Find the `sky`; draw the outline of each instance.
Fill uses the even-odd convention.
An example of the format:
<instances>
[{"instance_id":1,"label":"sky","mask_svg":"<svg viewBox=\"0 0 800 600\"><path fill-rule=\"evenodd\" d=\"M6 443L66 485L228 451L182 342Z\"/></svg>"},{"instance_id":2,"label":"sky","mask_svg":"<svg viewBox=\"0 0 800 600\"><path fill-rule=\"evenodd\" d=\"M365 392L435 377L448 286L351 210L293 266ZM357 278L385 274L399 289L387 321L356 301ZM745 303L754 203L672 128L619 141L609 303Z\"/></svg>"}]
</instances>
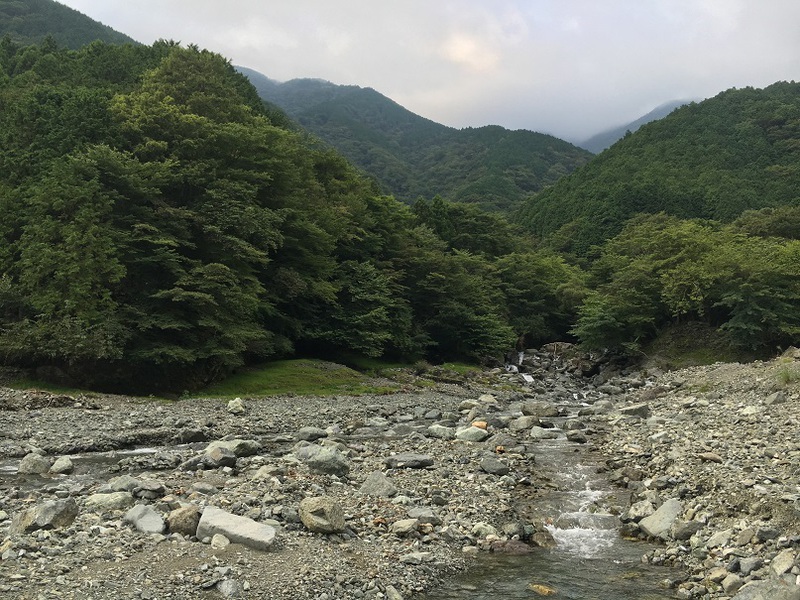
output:
<instances>
[{"instance_id":1,"label":"sky","mask_svg":"<svg viewBox=\"0 0 800 600\"><path fill-rule=\"evenodd\" d=\"M456 128L498 125L547 133L578 142L602 131L627 123L668 101L705 99L732 87L762 87L781 80L800 80L800 0L57 0L145 44L164 38L209 49L280 82L298 78L321 78L337 84L371 87L422 117Z\"/></svg>"}]
</instances>

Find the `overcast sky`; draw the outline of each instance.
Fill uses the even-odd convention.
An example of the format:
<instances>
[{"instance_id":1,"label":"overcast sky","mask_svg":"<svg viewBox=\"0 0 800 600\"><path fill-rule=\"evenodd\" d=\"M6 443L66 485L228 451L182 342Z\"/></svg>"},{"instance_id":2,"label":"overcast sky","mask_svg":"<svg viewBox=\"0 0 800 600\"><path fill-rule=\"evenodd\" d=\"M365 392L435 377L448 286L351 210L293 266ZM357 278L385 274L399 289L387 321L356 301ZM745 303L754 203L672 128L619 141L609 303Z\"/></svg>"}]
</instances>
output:
<instances>
[{"instance_id":1,"label":"overcast sky","mask_svg":"<svg viewBox=\"0 0 800 600\"><path fill-rule=\"evenodd\" d=\"M731 87L762 87L779 80L800 80L800 0L58 0L146 44L161 38L199 45L279 81L308 77L373 88L419 115L456 128L496 124L509 128L546 132L574 141L635 119L670 100L706 98Z\"/></svg>"}]
</instances>

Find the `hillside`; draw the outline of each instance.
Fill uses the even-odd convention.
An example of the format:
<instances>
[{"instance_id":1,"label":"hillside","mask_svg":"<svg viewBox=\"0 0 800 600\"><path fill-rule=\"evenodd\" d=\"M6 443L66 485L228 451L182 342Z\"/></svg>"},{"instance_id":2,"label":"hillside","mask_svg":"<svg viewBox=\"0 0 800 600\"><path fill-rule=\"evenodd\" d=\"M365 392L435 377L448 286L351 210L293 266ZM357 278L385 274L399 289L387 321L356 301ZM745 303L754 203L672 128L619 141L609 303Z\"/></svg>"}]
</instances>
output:
<instances>
[{"instance_id":1,"label":"hillside","mask_svg":"<svg viewBox=\"0 0 800 600\"><path fill-rule=\"evenodd\" d=\"M280 107L309 131L331 145L378 182L384 192L406 201L439 195L449 200L475 204L487 210L512 210L529 194L545 188L587 161L591 154L556 137L523 130L511 131L498 126L491 126L459 130L439 124L414 114L371 88L337 85L323 80L301 79L280 84L251 69L237 68L249 77L263 99Z\"/></svg>"},{"instance_id":2,"label":"hillside","mask_svg":"<svg viewBox=\"0 0 800 600\"><path fill-rule=\"evenodd\" d=\"M0 38L7 35L15 42L25 44L37 43L50 35L58 45L75 49L97 40L109 43L136 43L133 39L102 24L73 9L52 0L3 0L0 4Z\"/></svg>"},{"instance_id":3,"label":"hillside","mask_svg":"<svg viewBox=\"0 0 800 600\"><path fill-rule=\"evenodd\" d=\"M629 132L635 132L643 125L666 116L679 107L689 103L689 101L683 100L676 100L661 105L639 118L629 123L616 127L607 130L597 134L578 144L578 146L596 154L601 152L612 145L617 141L621 139Z\"/></svg>"},{"instance_id":4,"label":"hillside","mask_svg":"<svg viewBox=\"0 0 800 600\"><path fill-rule=\"evenodd\" d=\"M683 218L703 218L729 222L746 210L798 204L800 198L800 84L780 82L763 89L731 89L703 102L683 106L663 119L650 123L623 139L570 176L530 199L517 216L520 223L535 233L550 239L551 244L581 254L619 232L624 222L635 214L664 212Z\"/></svg>"}]
</instances>

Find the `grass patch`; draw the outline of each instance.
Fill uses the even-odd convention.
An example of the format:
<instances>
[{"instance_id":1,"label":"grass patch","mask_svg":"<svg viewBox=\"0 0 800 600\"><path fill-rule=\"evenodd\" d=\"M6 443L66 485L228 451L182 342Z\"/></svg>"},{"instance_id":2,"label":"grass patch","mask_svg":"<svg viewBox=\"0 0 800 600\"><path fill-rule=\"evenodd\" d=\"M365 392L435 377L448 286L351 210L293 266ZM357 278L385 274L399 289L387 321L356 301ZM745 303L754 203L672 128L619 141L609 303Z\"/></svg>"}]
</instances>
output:
<instances>
[{"instance_id":1,"label":"grass patch","mask_svg":"<svg viewBox=\"0 0 800 600\"><path fill-rule=\"evenodd\" d=\"M781 364L778 368L776 376L779 384L784 387L800 382L800 366L795 363L790 364Z\"/></svg>"},{"instance_id":2,"label":"grass patch","mask_svg":"<svg viewBox=\"0 0 800 600\"><path fill-rule=\"evenodd\" d=\"M439 367L443 370L453 372L462 375L466 375L475 372L481 371L480 367L475 365L463 363L450 362L448 363L444 363Z\"/></svg>"},{"instance_id":3,"label":"grass patch","mask_svg":"<svg viewBox=\"0 0 800 600\"><path fill-rule=\"evenodd\" d=\"M666 370L713 364L717 362L750 362L763 357L751 352L734 348L724 333L704 323L690 322L668 326L661 331L657 338L643 348L645 366L655 366Z\"/></svg>"},{"instance_id":4,"label":"grass patch","mask_svg":"<svg viewBox=\"0 0 800 600\"><path fill-rule=\"evenodd\" d=\"M194 397L232 398L237 396L304 395L316 396L338 394L356 395L363 394L384 394L396 391L396 387L384 386L377 386L366 376L351 368L331 362L311 359L294 359L271 362L257 367L249 368L231 376L219 383L193 394Z\"/></svg>"}]
</instances>

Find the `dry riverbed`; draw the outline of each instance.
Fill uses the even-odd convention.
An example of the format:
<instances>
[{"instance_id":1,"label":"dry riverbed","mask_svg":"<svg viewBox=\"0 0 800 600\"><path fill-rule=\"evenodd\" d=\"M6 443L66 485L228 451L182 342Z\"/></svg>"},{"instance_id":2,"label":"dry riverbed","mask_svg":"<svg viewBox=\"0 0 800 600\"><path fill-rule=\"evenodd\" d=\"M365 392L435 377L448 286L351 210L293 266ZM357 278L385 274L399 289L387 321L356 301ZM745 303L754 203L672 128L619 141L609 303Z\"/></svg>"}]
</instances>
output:
<instances>
[{"instance_id":1,"label":"dry riverbed","mask_svg":"<svg viewBox=\"0 0 800 600\"><path fill-rule=\"evenodd\" d=\"M603 508L621 515L624 536L657 538L664 544L645 558L651 563L686 566L686 579L672 582L678 598L800 598L797 573L799 483L798 384L791 374L800 364L800 354L752 365L718 365L668 373L603 371L589 378L580 375L587 365L557 346L528 354L521 369L530 381L498 369L461 383L438 383L419 391L372 397L244 398L241 403L212 400L157 401L107 396L75 398L0 388L0 594L10 598L104 598L407 599L438 585L484 552L544 552L553 541L545 524L530 518L530 505L558 487L557 474L544 472L536 463L538 439L551 434L567 435L581 452L603 452L609 476L630 496L630 504L616 499ZM564 419L579 407L581 414Z\"/></svg>"}]
</instances>

